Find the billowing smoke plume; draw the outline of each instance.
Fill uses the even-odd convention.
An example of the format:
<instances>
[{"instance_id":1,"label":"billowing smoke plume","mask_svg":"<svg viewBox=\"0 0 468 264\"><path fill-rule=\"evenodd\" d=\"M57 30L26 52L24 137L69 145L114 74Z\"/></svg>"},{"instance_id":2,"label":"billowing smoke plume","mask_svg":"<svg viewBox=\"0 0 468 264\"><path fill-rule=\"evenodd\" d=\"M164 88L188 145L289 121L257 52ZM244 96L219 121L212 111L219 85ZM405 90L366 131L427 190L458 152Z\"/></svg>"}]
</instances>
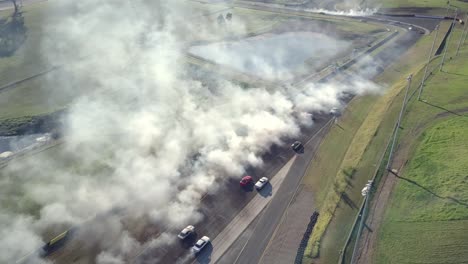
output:
<instances>
[{"instance_id":1,"label":"billowing smoke plume","mask_svg":"<svg viewBox=\"0 0 468 264\"><path fill-rule=\"evenodd\" d=\"M61 72L57 93L81 90L83 95L70 105L64 128L65 144L52 150L49 156L39 155L13 163L3 169L0 184L2 195L2 212L0 216L0 263L13 263L23 255L42 245L41 235L54 226L76 226L107 212L117 212L103 223L112 234L99 232L100 228L90 229L87 239L101 240L100 247L106 248L105 240L110 236L115 243L99 254L96 261L102 263L125 263L133 251L142 247L129 232L121 219L146 219L168 230L201 220L201 216L197 211L201 197L208 192L213 192L229 177L242 177L245 166L262 166L261 154L267 152L271 144L282 144L282 138L298 135L301 125L312 125L310 113L329 110L340 105L340 97L347 92L362 93L378 89L372 83L361 80L348 80L346 84L310 84L303 88L285 87L281 88L267 87L245 88L220 78L213 78L209 84L194 76L193 68L187 67L184 55L191 42L203 39L221 39L228 33L220 29L215 18L211 20L175 1L129 1L119 0L107 1L81 0L51 2L55 12L62 14L61 19L47 21L41 46L44 56L58 65L65 65ZM164 234L143 245L148 248L171 242L173 235ZM229 33L240 36L245 27L238 20Z\"/></svg>"},{"instance_id":2,"label":"billowing smoke plume","mask_svg":"<svg viewBox=\"0 0 468 264\"><path fill-rule=\"evenodd\" d=\"M314 9L309 9L306 11L317 13L322 13L331 15L346 16L357 16L361 17L365 16L369 16L375 13L378 9L371 8L359 9L339 10L331 10L319 8L312 8Z\"/></svg>"}]
</instances>

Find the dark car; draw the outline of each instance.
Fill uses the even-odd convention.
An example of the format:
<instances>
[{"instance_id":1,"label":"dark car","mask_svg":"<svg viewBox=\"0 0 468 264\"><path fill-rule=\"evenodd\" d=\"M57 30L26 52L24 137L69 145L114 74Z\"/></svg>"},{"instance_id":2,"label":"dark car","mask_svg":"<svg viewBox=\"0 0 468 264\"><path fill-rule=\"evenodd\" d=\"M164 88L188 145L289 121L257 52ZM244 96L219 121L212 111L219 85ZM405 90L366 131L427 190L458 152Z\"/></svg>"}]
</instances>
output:
<instances>
[{"instance_id":1,"label":"dark car","mask_svg":"<svg viewBox=\"0 0 468 264\"><path fill-rule=\"evenodd\" d=\"M304 152L304 148L303 144L299 141L295 141L291 146L293 150L297 153L302 153Z\"/></svg>"},{"instance_id":2,"label":"dark car","mask_svg":"<svg viewBox=\"0 0 468 264\"><path fill-rule=\"evenodd\" d=\"M242 178L240 182L240 184L243 188L244 187L252 183L253 182L253 178L250 176L246 176Z\"/></svg>"}]
</instances>

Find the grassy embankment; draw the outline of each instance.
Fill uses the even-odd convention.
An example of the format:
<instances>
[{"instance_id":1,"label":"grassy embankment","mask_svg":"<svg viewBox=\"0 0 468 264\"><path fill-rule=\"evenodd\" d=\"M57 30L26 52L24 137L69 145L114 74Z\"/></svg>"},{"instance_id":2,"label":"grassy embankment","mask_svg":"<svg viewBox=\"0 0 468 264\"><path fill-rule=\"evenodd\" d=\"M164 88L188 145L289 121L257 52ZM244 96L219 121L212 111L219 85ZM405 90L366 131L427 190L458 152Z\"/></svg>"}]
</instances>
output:
<instances>
[{"instance_id":1,"label":"grassy embankment","mask_svg":"<svg viewBox=\"0 0 468 264\"><path fill-rule=\"evenodd\" d=\"M454 40L450 46L453 52L448 55L455 58L446 64L442 73L437 68L427 83L422 98L427 102L419 102L414 99L409 106L402 125L403 129L399 141L400 148L407 148L409 162L399 173L402 178L398 182L388 205L383 222L378 234L377 250L374 255L374 263L464 263L468 258L468 180L466 173L468 169L468 94L467 90L468 76L468 46L466 42L457 58L453 56L457 45ZM460 36L460 31L456 31L454 36L457 41ZM434 61L431 66L435 67L438 61Z\"/></svg>"},{"instance_id":2,"label":"grassy embankment","mask_svg":"<svg viewBox=\"0 0 468 264\"><path fill-rule=\"evenodd\" d=\"M61 109L71 100L69 94L60 95L56 93L54 88L43 84L47 82L44 75L21 83L14 87L0 91L0 134L7 134L14 133L24 124L37 121L37 117L46 115ZM41 35L44 31L45 13L53 2L41 2L43 3L28 4L22 8L22 19L25 23L18 23L15 27L23 28L16 32L24 32L24 42L18 43L18 47L12 53L0 55L0 86L8 84L14 81L20 80L50 69L53 65L41 54L43 52L41 45ZM12 10L6 10L0 12L2 23L1 27L11 27L12 15ZM0 49L4 49L7 42L2 42Z\"/></svg>"},{"instance_id":3,"label":"grassy embankment","mask_svg":"<svg viewBox=\"0 0 468 264\"><path fill-rule=\"evenodd\" d=\"M405 78L408 74L419 70L423 65L428 51L432 42L433 34L424 37L412 48L404 54L400 60L388 68L383 74L376 78L376 82L383 84L394 83L383 96L365 96L354 99L350 104L340 122L341 127L334 127L321 145L319 152L308 171L304 183L316 191L316 205L321 214L308 245L304 260L306 264L314 261L313 257L320 257L320 263L332 263L338 261L339 253L345 241L359 207L362 200L360 190L367 180L372 177L393 128L394 122L400 108L403 95L403 90L406 84ZM414 83L420 83L420 77L414 77ZM441 42L442 37L440 33L437 43Z\"/></svg>"},{"instance_id":4,"label":"grassy embankment","mask_svg":"<svg viewBox=\"0 0 468 264\"><path fill-rule=\"evenodd\" d=\"M447 1L441 0L423 0L425 1L417 0L379 0L375 2L381 5L381 7L386 8L411 8L417 8L438 9L445 9L447 5ZM468 10L468 3L465 1L455 0L451 0L449 4L454 5L464 10Z\"/></svg>"}]
</instances>

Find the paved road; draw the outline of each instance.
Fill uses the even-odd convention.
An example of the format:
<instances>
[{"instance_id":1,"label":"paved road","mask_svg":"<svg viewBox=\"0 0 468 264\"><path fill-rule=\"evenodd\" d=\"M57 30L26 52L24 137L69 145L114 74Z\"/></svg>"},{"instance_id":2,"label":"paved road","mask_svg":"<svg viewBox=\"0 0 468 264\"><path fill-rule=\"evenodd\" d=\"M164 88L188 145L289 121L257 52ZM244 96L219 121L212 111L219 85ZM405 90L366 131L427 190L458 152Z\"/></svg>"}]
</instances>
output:
<instances>
[{"instance_id":1,"label":"paved road","mask_svg":"<svg viewBox=\"0 0 468 264\"><path fill-rule=\"evenodd\" d=\"M294 263L304 236L304 232L307 226L309 225L311 216L316 209L313 196L314 192L307 186L300 184L298 192L294 196L291 203L288 207L278 227L268 245L260 261L261 264L275 264Z\"/></svg>"},{"instance_id":2,"label":"paved road","mask_svg":"<svg viewBox=\"0 0 468 264\"><path fill-rule=\"evenodd\" d=\"M220 258L231 245L257 216L266 206L270 201L280 193L276 191L283 181L290 170L297 156L295 156L274 176L269 185L267 185L260 191L258 195L249 202L227 226L213 241L212 244L214 248L213 252L211 256L211 261L215 262L220 259Z\"/></svg>"},{"instance_id":3,"label":"paved road","mask_svg":"<svg viewBox=\"0 0 468 264\"><path fill-rule=\"evenodd\" d=\"M253 234L245 245L243 250L236 260L232 263L247 264L254 264L259 263L261 257L272 235L279 223L285 211L292 199L301 180L321 141L319 140L311 140L306 144L304 154L298 155L292 167L289 171L286 179L280 187L276 196L275 195L254 229L254 233ZM328 132L325 128L321 133ZM333 124L330 122L326 124Z\"/></svg>"},{"instance_id":4,"label":"paved road","mask_svg":"<svg viewBox=\"0 0 468 264\"><path fill-rule=\"evenodd\" d=\"M226 188L213 195L209 195L203 202L201 211L205 216L205 221L196 225L198 236L208 235L210 237L216 239L231 222L253 198L257 197L256 191L246 190L239 189L238 179L233 179L226 184ZM282 168L294 157L294 153L287 144L286 146L274 146L270 152L263 157L266 165L261 168L249 168L247 173L257 179L264 176L270 177L275 186L279 184L275 183L278 172ZM159 258L158 263L190 263L193 259L185 259L188 251L188 245L183 242L178 245L170 245L166 247L162 247L155 251L143 253L132 263L156 263L148 261ZM330 120L331 116L327 115L321 115L316 117L316 123L313 127L303 128L302 132L298 139L305 142L309 141ZM197 259L198 263L214 263L212 259L217 258L216 254L223 255L217 253L218 247L217 242L213 241L213 248L207 249L208 255L204 254ZM321 133L313 138L318 142L323 135ZM281 193L276 187L272 190L276 193ZM249 219L242 228L248 225L251 220ZM291 165L296 167L296 161ZM286 175L287 182L290 174ZM191 240L189 244L195 242Z\"/></svg>"}]
</instances>

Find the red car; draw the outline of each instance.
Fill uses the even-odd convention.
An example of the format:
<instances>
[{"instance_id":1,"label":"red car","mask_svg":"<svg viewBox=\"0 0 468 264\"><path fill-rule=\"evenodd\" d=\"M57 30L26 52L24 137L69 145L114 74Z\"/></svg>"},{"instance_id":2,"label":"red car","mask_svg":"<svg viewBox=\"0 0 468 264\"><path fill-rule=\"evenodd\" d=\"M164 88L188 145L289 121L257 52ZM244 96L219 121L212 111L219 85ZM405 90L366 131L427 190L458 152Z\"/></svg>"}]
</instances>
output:
<instances>
[{"instance_id":1,"label":"red car","mask_svg":"<svg viewBox=\"0 0 468 264\"><path fill-rule=\"evenodd\" d=\"M253 182L253 178L250 176L244 176L240 182L240 185L243 187L248 185L252 183Z\"/></svg>"}]
</instances>

